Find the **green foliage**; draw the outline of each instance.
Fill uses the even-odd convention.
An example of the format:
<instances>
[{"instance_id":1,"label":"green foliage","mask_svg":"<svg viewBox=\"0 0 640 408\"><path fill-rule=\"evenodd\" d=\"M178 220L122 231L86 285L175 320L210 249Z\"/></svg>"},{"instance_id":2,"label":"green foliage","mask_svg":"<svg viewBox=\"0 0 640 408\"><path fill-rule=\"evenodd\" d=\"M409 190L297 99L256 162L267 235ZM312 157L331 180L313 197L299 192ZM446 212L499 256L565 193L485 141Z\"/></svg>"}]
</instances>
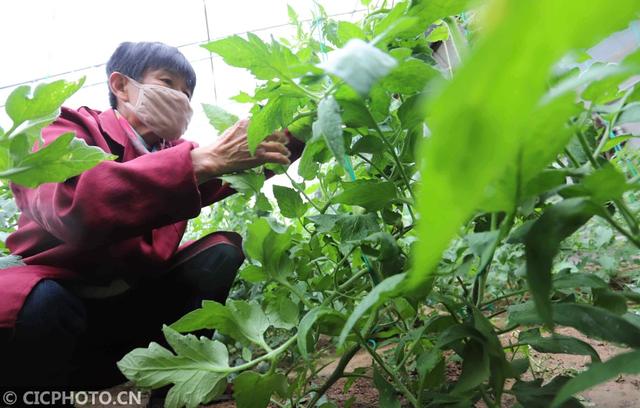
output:
<instances>
[{"instance_id":1,"label":"green foliage","mask_svg":"<svg viewBox=\"0 0 640 408\"><path fill-rule=\"evenodd\" d=\"M47 182L63 182L95 166L105 160L115 159L96 146L88 146L84 140L74 137L73 133L62 134L50 143L43 146L40 133L43 128L53 122L59 114L61 104L84 85L84 78L75 82L69 82L62 80L38 85L32 92L31 87L26 85L20 86L13 90L7 99L5 106L7 114L13 121L12 127L6 132L0 132L0 179L10 181L31 188Z\"/></svg>"},{"instance_id":2,"label":"green foliage","mask_svg":"<svg viewBox=\"0 0 640 408\"><path fill-rule=\"evenodd\" d=\"M468 11L476 1L398 1L390 8L372 7L359 22L333 21L320 6L308 27L290 7L288 15L298 34L296 41L233 36L204 45L231 65L249 70L260 82L254 92L241 92L234 100L252 105L248 139L252 150L273 131L287 128L306 143L298 168L299 182L285 167L277 170L290 178L288 186L274 185L271 203L262 192L265 179L256 172L222 177L243 194L217 204L193 223L193 235L225 227L243 232L246 261L227 305L208 302L171 325L180 332L212 328L227 347L222 352L216 342L184 336L184 342L199 341L231 362L227 368L212 369L234 384L239 406L334 406L323 394L341 377L348 377L344 392L362 372L344 372L356 352L370 353L374 363L365 376L379 389L381 406L399 406L400 400L413 407L500 405L506 391L514 395L522 406L545 407L554 403L579 407L575 394L618 373L635 371L621 359L605 364L587 340L555 332L558 326L574 327L585 336L627 346L631 362L640 346L638 279L616 276L617 270L640 246L636 164L640 158L624 135L610 141L611 132L625 120L631 120L640 95L634 88L618 93L618 85L638 69L634 57L617 66L578 68L562 62L629 23L640 10L635 1L623 0L614 10L607 2L508 1L478 2L483 12ZM587 355L594 364L573 379L565 374L533 381L523 380L537 369L530 361L530 348L541 353ZM137 382L154 366L139 359L124 370L127 377ZM328 354L340 359L330 377L318 378ZM212 110L210 120L220 130L232 122L226 113ZM191 403L183 388L177 387L169 406ZM518 331L518 341L505 348L501 334ZM181 385L180 368L178 363L165 375ZM461 367L460 376L444 377L453 364ZM208 398L216 393L210 385L198 396ZM156 346L132 354L158 352ZM461 62L454 67L442 54Z\"/></svg>"}]
</instances>

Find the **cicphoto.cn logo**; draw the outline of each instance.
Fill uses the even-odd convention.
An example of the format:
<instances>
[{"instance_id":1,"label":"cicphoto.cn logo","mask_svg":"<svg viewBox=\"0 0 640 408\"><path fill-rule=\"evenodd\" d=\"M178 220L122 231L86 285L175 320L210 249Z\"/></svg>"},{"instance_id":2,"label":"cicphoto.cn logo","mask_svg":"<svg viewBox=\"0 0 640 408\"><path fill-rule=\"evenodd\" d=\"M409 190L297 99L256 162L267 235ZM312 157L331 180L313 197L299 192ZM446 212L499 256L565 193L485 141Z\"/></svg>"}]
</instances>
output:
<instances>
[{"instance_id":1,"label":"cicphoto.cn logo","mask_svg":"<svg viewBox=\"0 0 640 408\"><path fill-rule=\"evenodd\" d=\"M106 391L24 391L19 393L14 391L9 390L2 393L0 400L0 407L23 406L51 406L70 405L74 404L81 405L94 405L99 404L105 406L111 405L116 406L133 406L142 404L142 392L129 390L115 393Z\"/></svg>"}]
</instances>

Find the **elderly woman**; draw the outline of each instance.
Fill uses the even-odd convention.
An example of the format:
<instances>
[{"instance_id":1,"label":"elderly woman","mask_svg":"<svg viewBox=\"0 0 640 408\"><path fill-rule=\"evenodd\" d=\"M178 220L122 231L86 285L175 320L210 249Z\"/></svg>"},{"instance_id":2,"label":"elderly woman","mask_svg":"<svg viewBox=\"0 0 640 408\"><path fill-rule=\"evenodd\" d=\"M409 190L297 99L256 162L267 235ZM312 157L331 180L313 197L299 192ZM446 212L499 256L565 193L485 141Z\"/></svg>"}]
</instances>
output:
<instances>
[{"instance_id":1,"label":"elderly woman","mask_svg":"<svg viewBox=\"0 0 640 408\"><path fill-rule=\"evenodd\" d=\"M8 237L7 244L12 253L21 256L26 265L0 271L0 386L97 388L110 386L124 380L114 364L128 351L157 339L162 324L172 322L207 298L224 303L243 258L240 236L230 232L213 233L189 245L178 248L189 219L198 215L201 209L232 194L234 190L215 177L270 163L289 164L291 153L286 143L298 157L301 143L282 133L271 134L251 156L247 144L247 121L239 121L211 146L201 147L182 139L192 114L190 102L197 81L193 68L178 49L159 43L122 43L107 63L111 110L100 112L84 107L77 110L63 108L60 118L42 132L46 143L69 131L117 157L63 183L49 183L34 189L12 186L21 213L18 230Z\"/></svg>"}]
</instances>

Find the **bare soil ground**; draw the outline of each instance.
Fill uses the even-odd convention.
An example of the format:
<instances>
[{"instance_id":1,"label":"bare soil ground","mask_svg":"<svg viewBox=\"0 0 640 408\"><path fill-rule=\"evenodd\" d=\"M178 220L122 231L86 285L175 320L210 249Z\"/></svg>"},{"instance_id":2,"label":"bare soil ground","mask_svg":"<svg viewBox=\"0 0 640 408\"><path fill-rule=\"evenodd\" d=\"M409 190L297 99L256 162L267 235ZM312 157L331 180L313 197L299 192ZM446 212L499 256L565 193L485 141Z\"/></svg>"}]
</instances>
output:
<instances>
[{"instance_id":1,"label":"bare soil ground","mask_svg":"<svg viewBox=\"0 0 640 408\"><path fill-rule=\"evenodd\" d=\"M588 407L609 408L631 408L640 407L640 376L622 375L615 379L602 384L584 393L580 397L584 405ZM560 354L543 354L530 350L530 358L537 377L547 380L559 374L573 374L585 370L590 362L589 357ZM343 378L331 387L326 397L342 408L351 399L351 408L366 408L378 406L378 392L370 380L361 378L355 381L348 391L344 392L344 387L347 380ZM557 331L563 334L576 337L587 342L596 349L603 362L626 350L604 342L588 339L573 329L569 328L561 328ZM344 372L351 372L357 368L370 368L372 364L372 358L365 352L359 352L351 361ZM141 407L162 408L162 399L149 400L149 395L145 393ZM447 377L453 382L460 373L460 367L452 363L447 369ZM224 401L208 405L204 408L236 408L234 401ZM320 379L325 378L331 374L337 363L337 360L320 371ZM515 402L510 395L505 395L501 405L506 408L512 407ZM517 332L504 334L501 338L504 343L508 345L510 337L517 341ZM115 393L130 386L126 384L111 390ZM484 404L477 404L476 408L483 408Z\"/></svg>"}]
</instances>

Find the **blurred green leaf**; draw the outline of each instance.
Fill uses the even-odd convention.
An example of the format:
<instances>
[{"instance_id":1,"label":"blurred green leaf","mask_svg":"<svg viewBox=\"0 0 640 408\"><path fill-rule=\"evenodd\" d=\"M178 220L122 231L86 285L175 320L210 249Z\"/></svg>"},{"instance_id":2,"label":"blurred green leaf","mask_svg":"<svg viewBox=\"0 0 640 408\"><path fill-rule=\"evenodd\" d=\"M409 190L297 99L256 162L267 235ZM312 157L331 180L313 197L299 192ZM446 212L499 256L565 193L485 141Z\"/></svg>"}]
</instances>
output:
<instances>
[{"instance_id":1,"label":"blurred green leaf","mask_svg":"<svg viewBox=\"0 0 640 408\"><path fill-rule=\"evenodd\" d=\"M521 135L530 133L530 122L540 108L539 102L546 92L551 68L567 51L580 47L588 47L605 35L625 27L640 7L634 0L622 0L613 11L607 2L585 3L574 0L559 2L552 0L538 1L494 2L485 12L490 18L487 22L486 33L474 51L458 70L452 81L431 99L428 110L428 124L433 134L423 146L422 183L419 206L421 218L418 234L421 238L414 252L413 267L406 285L407 289L421 287L425 292L429 290L433 272L443 252L464 221L468 219L486 195L487 186L496 181L519 158ZM535 145L543 146L556 138L555 132L546 132L547 137L538 139ZM531 162L541 170L549 156ZM537 20L535 31L530 28L531 15L545 17ZM563 116L568 111L567 104L573 105L573 100L567 99L561 106ZM417 4L427 10L433 2L425 1ZM601 20L601 15L608 15L606 21ZM423 11L423 17L431 13Z\"/></svg>"}]
</instances>

